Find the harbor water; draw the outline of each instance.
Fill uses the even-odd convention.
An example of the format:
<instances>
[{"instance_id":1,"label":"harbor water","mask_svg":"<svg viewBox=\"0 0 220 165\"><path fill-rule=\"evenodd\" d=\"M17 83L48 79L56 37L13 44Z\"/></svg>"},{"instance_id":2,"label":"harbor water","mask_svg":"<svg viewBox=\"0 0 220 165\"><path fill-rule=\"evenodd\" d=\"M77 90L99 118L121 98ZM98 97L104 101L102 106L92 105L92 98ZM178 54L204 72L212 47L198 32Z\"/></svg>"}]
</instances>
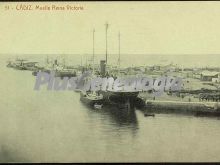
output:
<instances>
[{"instance_id":1,"label":"harbor water","mask_svg":"<svg viewBox=\"0 0 220 165\"><path fill-rule=\"evenodd\" d=\"M47 91L44 87L39 91L34 91L35 78L30 71L21 71L6 67L5 60L0 65L1 80L0 93L1 93L0 102L0 162L119 162L123 161L128 162L135 162L154 161L158 162L165 161L220 161L220 128L220 120L216 117L195 117L191 115L163 114L156 114L155 117L144 117L144 113L137 109L133 112L129 111L113 109L106 109L96 110L89 108L80 102L80 94L72 91Z\"/></svg>"}]
</instances>

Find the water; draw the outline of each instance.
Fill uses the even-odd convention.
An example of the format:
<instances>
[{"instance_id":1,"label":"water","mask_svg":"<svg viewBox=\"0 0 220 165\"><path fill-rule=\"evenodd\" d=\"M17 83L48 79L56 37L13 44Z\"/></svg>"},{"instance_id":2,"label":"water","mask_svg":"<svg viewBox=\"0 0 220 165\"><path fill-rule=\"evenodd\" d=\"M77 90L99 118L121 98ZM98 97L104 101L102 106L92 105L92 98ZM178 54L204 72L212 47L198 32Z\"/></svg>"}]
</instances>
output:
<instances>
[{"instance_id":1,"label":"water","mask_svg":"<svg viewBox=\"0 0 220 165\"><path fill-rule=\"evenodd\" d=\"M1 63L0 110L0 162L99 162L117 162L124 161L128 162L159 161L220 161L220 128L219 130L220 121L218 118L196 117L183 115L165 114L158 114L154 117L144 117L143 112L136 110L135 112L117 111L108 109L98 110L93 110L88 108L79 101L79 93L68 91L56 92L43 89L39 91L33 91L35 77L28 71L20 71L5 67L5 63Z\"/></svg>"}]
</instances>

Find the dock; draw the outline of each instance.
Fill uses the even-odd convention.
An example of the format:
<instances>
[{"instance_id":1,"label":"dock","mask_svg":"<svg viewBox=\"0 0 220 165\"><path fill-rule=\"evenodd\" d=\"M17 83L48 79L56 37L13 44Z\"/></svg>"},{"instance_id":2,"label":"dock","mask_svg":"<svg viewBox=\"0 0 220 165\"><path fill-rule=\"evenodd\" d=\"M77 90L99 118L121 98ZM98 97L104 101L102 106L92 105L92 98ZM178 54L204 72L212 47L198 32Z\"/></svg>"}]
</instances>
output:
<instances>
[{"instance_id":1,"label":"dock","mask_svg":"<svg viewBox=\"0 0 220 165\"><path fill-rule=\"evenodd\" d=\"M148 111L157 113L167 113L171 112L176 113L191 113L195 115L209 115L220 116L220 103L218 102L193 102L175 101L171 101L153 100L147 100L146 103L146 111Z\"/></svg>"}]
</instances>

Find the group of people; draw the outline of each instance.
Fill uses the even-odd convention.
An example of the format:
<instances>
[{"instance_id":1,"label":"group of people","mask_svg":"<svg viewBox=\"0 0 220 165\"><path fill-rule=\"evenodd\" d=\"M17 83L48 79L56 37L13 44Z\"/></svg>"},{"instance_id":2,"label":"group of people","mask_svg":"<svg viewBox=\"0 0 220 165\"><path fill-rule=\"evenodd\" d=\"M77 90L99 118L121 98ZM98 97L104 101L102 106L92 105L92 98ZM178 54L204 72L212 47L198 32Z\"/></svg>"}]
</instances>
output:
<instances>
[{"instance_id":1,"label":"group of people","mask_svg":"<svg viewBox=\"0 0 220 165\"><path fill-rule=\"evenodd\" d=\"M199 100L202 101L216 101L216 102L220 101L220 94L200 94L199 96Z\"/></svg>"}]
</instances>

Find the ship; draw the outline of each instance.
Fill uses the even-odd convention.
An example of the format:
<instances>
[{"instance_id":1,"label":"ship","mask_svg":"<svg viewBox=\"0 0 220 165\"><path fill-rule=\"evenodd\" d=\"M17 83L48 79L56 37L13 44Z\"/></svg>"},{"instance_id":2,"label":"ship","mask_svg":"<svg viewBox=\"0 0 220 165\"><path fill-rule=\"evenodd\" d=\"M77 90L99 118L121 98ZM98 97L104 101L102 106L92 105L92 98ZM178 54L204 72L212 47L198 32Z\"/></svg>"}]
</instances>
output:
<instances>
[{"instance_id":1,"label":"ship","mask_svg":"<svg viewBox=\"0 0 220 165\"><path fill-rule=\"evenodd\" d=\"M135 90L131 91L123 90L123 89L118 91L112 90L100 91L104 98L105 104L107 104L112 106L116 106L119 108L133 109L134 108L141 108L145 106L145 102L142 98L138 97L139 93L139 91ZM107 63L108 59L107 46L107 44L106 45L106 59L100 61L100 71L101 77L104 77L109 76L107 71L106 70ZM120 31L118 34L118 59L117 64L118 64L117 68L119 68L116 70L120 71L120 64L121 60L120 55ZM107 36L108 23L106 23L106 43L107 43ZM117 79L118 76L117 75L112 77L115 79ZM119 72L118 75L120 74Z\"/></svg>"},{"instance_id":2,"label":"ship","mask_svg":"<svg viewBox=\"0 0 220 165\"><path fill-rule=\"evenodd\" d=\"M127 109L134 109L135 107L140 108L144 107L145 106L145 102L142 98L138 97L139 93L140 92L135 90L131 91L123 90L118 91L112 90L100 90L96 92L100 94L101 94L103 98L99 100L99 101L103 103L104 106L115 106L119 108L119 109L123 108L122 109L126 108ZM99 75L95 75L94 66L94 34L95 30L93 30L93 69L92 73L93 73L92 77L98 76L101 77L108 77L109 75L106 69L108 57L107 48L107 37L108 23L106 23L106 59L100 61L100 70ZM119 43L119 49L118 66L118 70L120 70L120 31L118 35ZM83 99L90 100L86 103L88 104L92 104L90 103L93 101L86 96L83 98L82 96L81 99ZM117 78L117 75L116 77L113 78ZM84 101L85 103L87 102L85 101Z\"/></svg>"},{"instance_id":3,"label":"ship","mask_svg":"<svg viewBox=\"0 0 220 165\"><path fill-rule=\"evenodd\" d=\"M65 67L65 66L58 64L58 62L56 58L53 63L49 63L48 59L47 58L47 62L45 66L40 68L38 68L32 72L32 75L36 76L38 72L44 72L49 73L53 72L56 74L53 76L57 77L61 77L62 78L66 77L70 78L72 77L76 77L77 74L75 69L70 69Z\"/></svg>"},{"instance_id":4,"label":"ship","mask_svg":"<svg viewBox=\"0 0 220 165\"><path fill-rule=\"evenodd\" d=\"M8 61L7 67L13 68L17 70L26 70L33 71L37 69L37 68L36 64L39 62L31 62L24 59L17 59L14 61Z\"/></svg>"}]
</instances>

